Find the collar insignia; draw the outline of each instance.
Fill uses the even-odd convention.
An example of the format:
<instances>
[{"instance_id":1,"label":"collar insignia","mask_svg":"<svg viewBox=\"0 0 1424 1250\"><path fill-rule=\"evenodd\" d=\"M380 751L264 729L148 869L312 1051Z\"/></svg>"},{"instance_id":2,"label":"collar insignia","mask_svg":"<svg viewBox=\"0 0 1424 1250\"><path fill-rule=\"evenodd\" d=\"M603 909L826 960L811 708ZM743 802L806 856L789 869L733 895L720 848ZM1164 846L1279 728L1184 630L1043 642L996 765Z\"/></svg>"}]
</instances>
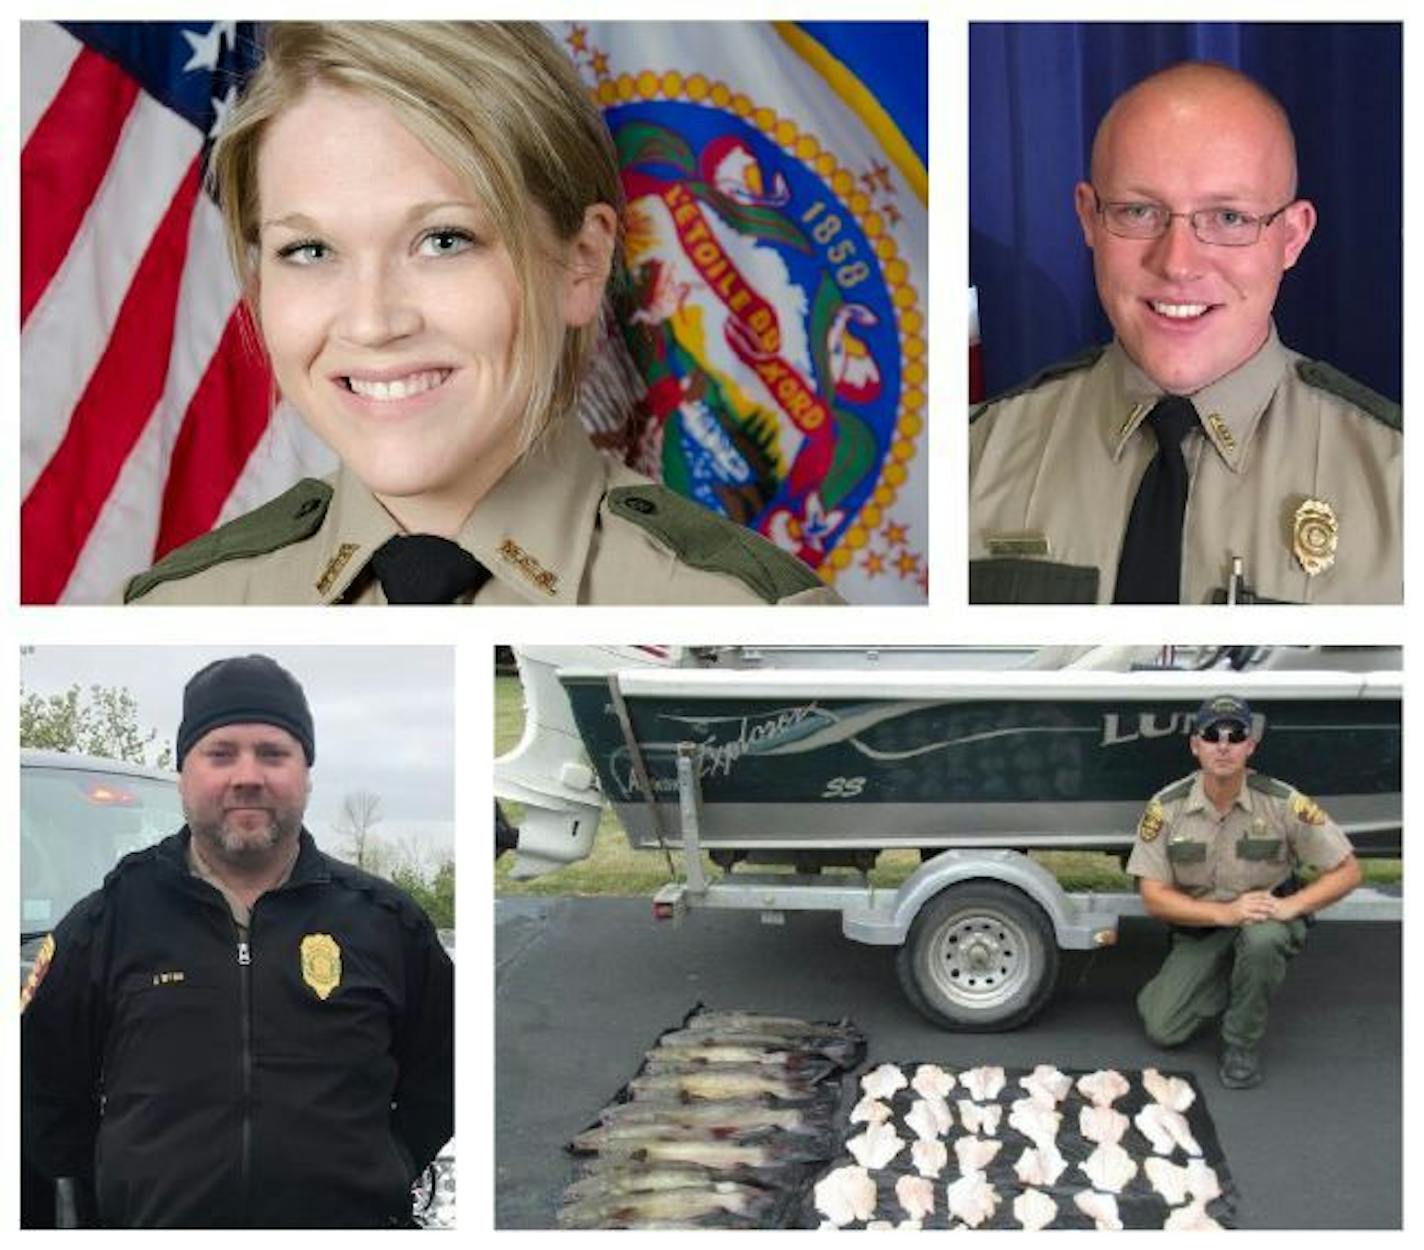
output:
<instances>
[{"instance_id":1,"label":"collar insignia","mask_svg":"<svg viewBox=\"0 0 1424 1250\"><path fill-rule=\"evenodd\" d=\"M341 543L336 553L328 563L316 585L319 594L325 595L350 560L352 556L359 548L359 544L351 543Z\"/></svg>"},{"instance_id":2,"label":"collar insignia","mask_svg":"<svg viewBox=\"0 0 1424 1250\"><path fill-rule=\"evenodd\" d=\"M498 554L538 588L551 597L557 593L558 575L546 569L532 556L511 539L506 538L499 547Z\"/></svg>"}]
</instances>

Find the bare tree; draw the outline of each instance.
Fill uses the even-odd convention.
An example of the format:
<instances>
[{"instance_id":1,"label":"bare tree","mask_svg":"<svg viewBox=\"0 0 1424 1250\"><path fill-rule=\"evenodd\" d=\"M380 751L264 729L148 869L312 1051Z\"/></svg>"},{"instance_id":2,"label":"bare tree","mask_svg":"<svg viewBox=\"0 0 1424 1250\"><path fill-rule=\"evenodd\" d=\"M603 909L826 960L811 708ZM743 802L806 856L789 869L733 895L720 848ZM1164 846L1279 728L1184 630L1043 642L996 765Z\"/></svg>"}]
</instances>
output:
<instances>
[{"instance_id":1,"label":"bare tree","mask_svg":"<svg viewBox=\"0 0 1424 1250\"><path fill-rule=\"evenodd\" d=\"M384 858L384 849L372 830L382 819L380 796L368 791L359 790L346 793L342 801L340 811L334 824L336 831L346 838L347 859L358 867L370 872L379 872Z\"/></svg>"}]
</instances>

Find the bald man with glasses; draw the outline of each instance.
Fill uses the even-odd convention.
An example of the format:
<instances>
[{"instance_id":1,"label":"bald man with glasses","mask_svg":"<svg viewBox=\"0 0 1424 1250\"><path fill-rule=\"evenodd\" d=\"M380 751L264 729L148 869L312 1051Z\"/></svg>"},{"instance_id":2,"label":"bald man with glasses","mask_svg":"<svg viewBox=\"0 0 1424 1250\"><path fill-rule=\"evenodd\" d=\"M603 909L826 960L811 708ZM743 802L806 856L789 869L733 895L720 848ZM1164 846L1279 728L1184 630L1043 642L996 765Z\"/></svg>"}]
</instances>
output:
<instances>
[{"instance_id":1,"label":"bald man with glasses","mask_svg":"<svg viewBox=\"0 0 1424 1250\"><path fill-rule=\"evenodd\" d=\"M1230 694L1205 700L1194 719L1190 747L1199 771L1157 793L1146 805L1128 863L1148 913L1172 926L1171 950L1161 969L1139 994L1137 1004L1148 1038L1165 1048L1180 1045L1210 1023L1220 1018L1219 1076L1226 1088L1248 1089L1262 1080L1259 1051L1266 1030L1270 1001L1283 982L1289 960L1302 949L1311 915L1344 897L1360 883L1361 873L1347 837L1315 802L1290 786L1246 768L1260 735L1249 704ZM1300 867L1319 874L1307 885L1296 876Z\"/></svg>"},{"instance_id":2,"label":"bald man with glasses","mask_svg":"<svg viewBox=\"0 0 1424 1250\"><path fill-rule=\"evenodd\" d=\"M1097 128L1088 180L1075 189L1075 209L1093 259L1098 294L1115 332L1114 342L1056 367L972 413L970 438L970 597L973 602L1185 603L1393 603L1402 601L1402 417L1399 407L1323 363L1306 359L1280 343L1271 316L1280 282L1309 242L1317 221L1313 204L1297 197L1295 146L1288 118L1276 99L1247 76L1223 66L1192 62L1161 70L1118 98Z\"/></svg>"}]
</instances>

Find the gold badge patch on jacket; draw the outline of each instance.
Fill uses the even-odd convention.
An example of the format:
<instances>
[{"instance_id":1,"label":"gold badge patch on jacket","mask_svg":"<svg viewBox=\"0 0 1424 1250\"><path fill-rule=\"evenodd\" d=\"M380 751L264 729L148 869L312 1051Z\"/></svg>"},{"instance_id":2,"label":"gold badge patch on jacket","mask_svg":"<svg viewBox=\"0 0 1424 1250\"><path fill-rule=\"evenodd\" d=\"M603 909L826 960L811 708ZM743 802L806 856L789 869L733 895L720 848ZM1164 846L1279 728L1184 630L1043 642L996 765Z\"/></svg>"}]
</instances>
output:
<instances>
[{"instance_id":1,"label":"gold badge patch on jacket","mask_svg":"<svg viewBox=\"0 0 1424 1250\"><path fill-rule=\"evenodd\" d=\"M302 978L323 1002L338 987L341 977L341 952L337 943L330 935L318 933L303 936L300 948Z\"/></svg>"}]
</instances>

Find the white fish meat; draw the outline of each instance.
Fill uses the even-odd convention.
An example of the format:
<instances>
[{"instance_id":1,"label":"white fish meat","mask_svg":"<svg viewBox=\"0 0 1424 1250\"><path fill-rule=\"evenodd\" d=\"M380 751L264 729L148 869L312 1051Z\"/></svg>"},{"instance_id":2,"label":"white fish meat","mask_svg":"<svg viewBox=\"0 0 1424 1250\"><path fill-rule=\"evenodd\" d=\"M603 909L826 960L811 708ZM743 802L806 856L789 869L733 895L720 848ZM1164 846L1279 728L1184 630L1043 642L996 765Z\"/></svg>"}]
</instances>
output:
<instances>
[{"instance_id":1,"label":"white fish meat","mask_svg":"<svg viewBox=\"0 0 1424 1250\"><path fill-rule=\"evenodd\" d=\"M930 1140L946 1135L953 1126L952 1114L944 1100L936 1097L916 1099L904 1121L920 1140Z\"/></svg>"},{"instance_id":2,"label":"white fish meat","mask_svg":"<svg viewBox=\"0 0 1424 1250\"><path fill-rule=\"evenodd\" d=\"M897 1231L922 1231L923 1225L921 1221L917 1220L904 1220L895 1226Z\"/></svg>"},{"instance_id":3,"label":"white fish meat","mask_svg":"<svg viewBox=\"0 0 1424 1250\"><path fill-rule=\"evenodd\" d=\"M893 1223L888 1220L881 1219L877 1220L873 1220L866 1224L866 1231L893 1231L895 1227Z\"/></svg>"},{"instance_id":4,"label":"white fish meat","mask_svg":"<svg viewBox=\"0 0 1424 1250\"><path fill-rule=\"evenodd\" d=\"M1039 1146L1025 1149L1014 1166L1020 1181L1029 1186L1053 1186L1067 1167L1067 1162L1054 1144L1050 1142Z\"/></svg>"},{"instance_id":5,"label":"white fish meat","mask_svg":"<svg viewBox=\"0 0 1424 1250\"><path fill-rule=\"evenodd\" d=\"M908 1217L914 1220L920 1220L934 1213L934 1185L931 1180L921 1176L904 1175L896 1181L895 1190L897 1199Z\"/></svg>"},{"instance_id":6,"label":"white fish meat","mask_svg":"<svg viewBox=\"0 0 1424 1250\"><path fill-rule=\"evenodd\" d=\"M1099 1107L1087 1105L1080 1108L1079 1119L1079 1132L1085 1139L1100 1144L1118 1144L1130 1126L1130 1122L1127 1116L1110 1107Z\"/></svg>"},{"instance_id":7,"label":"white fish meat","mask_svg":"<svg viewBox=\"0 0 1424 1250\"><path fill-rule=\"evenodd\" d=\"M912 1089L923 1097L944 1099L955 1087L956 1079L953 1074L936 1065L930 1064L920 1064L911 1082Z\"/></svg>"},{"instance_id":8,"label":"white fish meat","mask_svg":"<svg viewBox=\"0 0 1424 1250\"><path fill-rule=\"evenodd\" d=\"M1118 1098L1128 1093L1131 1085L1117 1070L1108 1069L1098 1071L1080 1078L1077 1083L1078 1091L1093 1104L1097 1106L1109 1106Z\"/></svg>"},{"instance_id":9,"label":"white fish meat","mask_svg":"<svg viewBox=\"0 0 1424 1250\"><path fill-rule=\"evenodd\" d=\"M896 1133L891 1123L869 1125L865 1132L847 1141L845 1146L861 1166L869 1170L876 1170L884 1167L900 1153L905 1143Z\"/></svg>"},{"instance_id":10,"label":"white fish meat","mask_svg":"<svg viewBox=\"0 0 1424 1250\"><path fill-rule=\"evenodd\" d=\"M936 1179L947 1163L948 1159L948 1149L944 1142L937 1140L930 1141L921 1139L914 1142L911 1148L911 1156L914 1167L923 1176Z\"/></svg>"},{"instance_id":11,"label":"white fish meat","mask_svg":"<svg viewBox=\"0 0 1424 1250\"><path fill-rule=\"evenodd\" d=\"M1186 1163L1187 1187L1194 1198L1204 1204L1221 1196L1220 1182L1215 1170L1199 1158L1192 1158Z\"/></svg>"},{"instance_id":12,"label":"white fish meat","mask_svg":"<svg viewBox=\"0 0 1424 1250\"><path fill-rule=\"evenodd\" d=\"M877 1201L877 1188L865 1169L858 1166L845 1166L832 1171L814 1186L814 1203L816 1210L837 1227L842 1227L854 1221L869 1221L874 1214Z\"/></svg>"},{"instance_id":13,"label":"white fish meat","mask_svg":"<svg viewBox=\"0 0 1424 1250\"><path fill-rule=\"evenodd\" d=\"M1202 1231L1219 1230L1223 1227L1205 1211L1204 1203L1194 1202L1183 1207L1178 1208L1171 1212L1163 1225L1164 1229L1175 1231Z\"/></svg>"},{"instance_id":14,"label":"white fish meat","mask_svg":"<svg viewBox=\"0 0 1424 1250\"><path fill-rule=\"evenodd\" d=\"M902 1070L894 1064L884 1063L871 1072L861 1077L860 1085L863 1093L875 1099L881 1100L891 1098L896 1091L907 1087L908 1082Z\"/></svg>"},{"instance_id":15,"label":"white fish meat","mask_svg":"<svg viewBox=\"0 0 1424 1250\"><path fill-rule=\"evenodd\" d=\"M997 1135L1004 1108L996 1104L982 1106L966 1099L961 1099L956 1101L960 1112L961 1121L966 1131L972 1134L983 1133L988 1136Z\"/></svg>"},{"instance_id":16,"label":"white fish meat","mask_svg":"<svg viewBox=\"0 0 1424 1250\"><path fill-rule=\"evenodd\" d=\"M1010 1109L1009 1126L1040 1146L1054 1141L1061 1125L1062 1113L1046 1108L1030 1097L1015 1100Z\"/></svg>"},{"instance_id":17,"label":"white fish meat","mask_svg":"<svg viewBox=\"0 0 1424 1250\"><path fill-rule=\"evenodd\" d=\"M1015 1218L1023 1228L1029 1231L1038 1231L1050 1225L1057 1216L1057 1204L1051 1197L1034 1188L1027 1188L1014 1199L1013 1210Z\"/></svg>"},{"instance_id":18,"label":"white fish meat","mask_svg":"<svg viewBox=\"0 0 1424 1250\"><path fill-rule=\"evenodd\" d=\"M1114 1143L1098 1146L1086 1160L1077 1166L1087 1176L1095 1189L1115 1194L1120 1192L1138 1172L1138 1165L1123 1147Z\"/></svg>"},{"instance_id":19,"label":"white fish meat","mask_svg":"<svg viewBox=\"0 0 1424 1250\"><path fill-rule=\"evenodd\" d=\"M1187 1169L1153 1154L1144 1161L1143 1170L1155 1191L1160 1195L1169 1206L1177 1206L1185 1201L1188 1193L1188 1176Z\"/></svg>"},{"instance_id":20,"label":"white fish meat","mask_svg":"<svg viewBox=\"0 0 1424 1250\"><path fill-rule=\"evenodd\" d=\"M1201 1150L1192 1133L1184 1116L1155 1102L1148 1102L1134 1118L1134 1123L1149 1140L1155 1152L1162 1155L1170 1155L1178 1145L1190 1156L1201 1155Z\"/></svg>"},{"instance_id":21,"label":"white fish meat","mask_svg":"<svg viewBox=\"0 0 1424 1250\"><path fill-rule=\"evenodd\" d=\"M983 1139L972 1136L961 1136L954 1141L954 1148L961 1173L980 1172L986 1169L1002 1147L1002 1142L992 1139Z\"/></svg>"},{"instance_id":22,"label":"white fish meat","mask_svg":"<svg viewBox=\"0 0 1424 1250\"><path fill-rule=\"evenodd\" d=\"M1052 1065L1040 1064L1027 1076L1020 1078L1018 1083L1035 1101L1051 1109L1069 1093L1072 1087L1072 1079Z\"/></svg>"},{"instance_id":23,"label":"white fish meat","mask_svg":"<svg viewBox=\"0 0 1424 1250\"><path fill-rule=\"evenodd\" d=\"M1148 1068L1143 1071L1143 1084L1148 1093L1155 1101L1173 1111L1185 1114L1195 1100L1195 1092L1189 1082L1181 1078L1164 1076L1154 1068Z\"/></svg>"},{"instance_id":24,"label":"white fish meat","mask_svg":"<svg viewBox=\"0 0 1424 1250\"><path fill-rule=\"evenodd\" d=\"M967 1173L947 1188L947 1204L950 1214L972 1228L977 1228L980 1224L993 1217L1000 1200L999 1196L981 1172L973 1171Z\"/></svg>"},{"instance_id":25,"label":"white fish meat","mask_svg":"<svg viewBox=\"0 0 1424 1250\"><path fill-rule=\"evenodd\" d=\"M870 1124L876 1124L883 1123L891 1119L893 1113L888 1105L867 1094L855 1105L850 1114L850 1123L854 1124L864 1122Z\"/></svg>"},{"instance_id":26,"label":"white fish meat","mask_svg":"<svg viewBox=\"0 0 1424 1250\"><path fill-rule=\"evenodd\" d=\"M1119 1217L1117 1203L1113 1195L1085 1189L1074 1194L1074 1201L1079 1210L1095 1221L1095 1229L1101 1231L1121 1231L1124 1227Z\"/></svg>"},{"instance_id":27,"label":"white fish meat","mask_svg":"<svg viewBox=\"0 0 1424 1250\"><path fill-rule=\"evenodd\" d=\"M1005 1085L1005 1075L1003 1067L993 1066L982 1066L960 1073L960 1081L975 1102L993 1102Z\"/></svg>"}]
</instances>

